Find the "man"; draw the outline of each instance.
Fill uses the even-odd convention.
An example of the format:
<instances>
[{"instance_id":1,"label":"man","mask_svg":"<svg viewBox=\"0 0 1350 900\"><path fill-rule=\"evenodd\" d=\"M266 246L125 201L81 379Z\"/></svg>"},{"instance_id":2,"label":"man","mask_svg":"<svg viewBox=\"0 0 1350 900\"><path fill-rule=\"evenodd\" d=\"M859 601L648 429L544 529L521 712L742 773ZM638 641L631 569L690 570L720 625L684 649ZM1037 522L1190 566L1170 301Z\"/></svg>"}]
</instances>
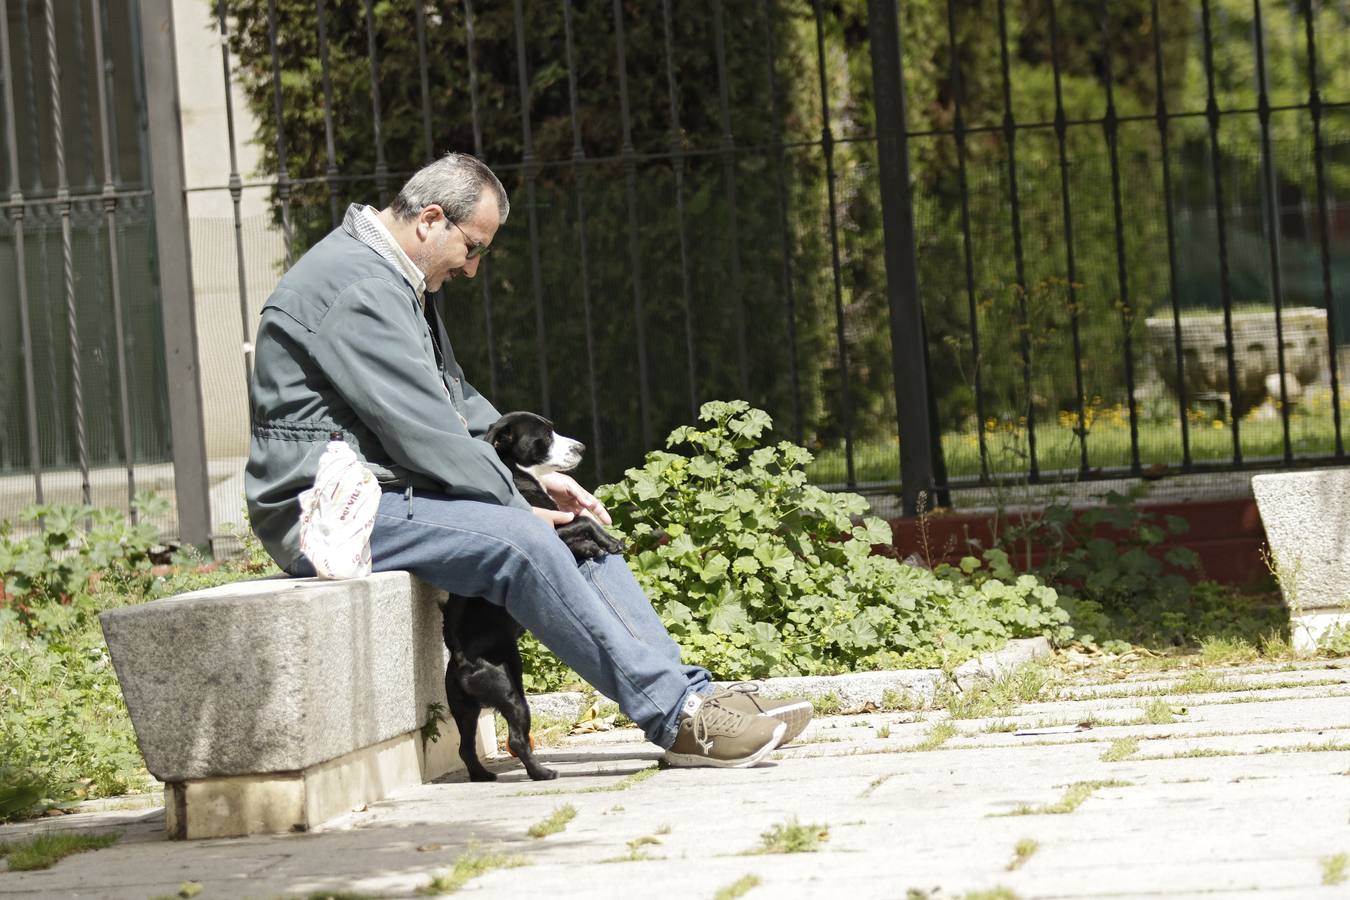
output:
<instances>
[{"instance_id":1,"label":"man","mask_svg":"<svg viewBox=\"0 0 1350 900\"><path fill-rule=\"evenodd\" d=\"M541 482L560 510L529 508L483 435L500 413L465 380L448 343L434 340L423 312L425 294L460 276L472 277L510 210L506 192L492 171L470 155L450 154L417 172L384 211L352 204L342 225L317 244L285 274L263 309L256 345L253 393L254 429L245 482L251 525L276 562L291 575L314 574L299 548L299 493L312 486L320 456L332 433L340 432L384 488L370 542L374 571L405 570L440 588L499 604L642 728L673 765L750 766L799 732L810 717L809 703L766 708L749 692L716 690L706 669L681 664L680 653L620 556L578 563L552 529L581 513L612 521L599 501L564 473L547 474Z\"/></svg>"}]
</instances>

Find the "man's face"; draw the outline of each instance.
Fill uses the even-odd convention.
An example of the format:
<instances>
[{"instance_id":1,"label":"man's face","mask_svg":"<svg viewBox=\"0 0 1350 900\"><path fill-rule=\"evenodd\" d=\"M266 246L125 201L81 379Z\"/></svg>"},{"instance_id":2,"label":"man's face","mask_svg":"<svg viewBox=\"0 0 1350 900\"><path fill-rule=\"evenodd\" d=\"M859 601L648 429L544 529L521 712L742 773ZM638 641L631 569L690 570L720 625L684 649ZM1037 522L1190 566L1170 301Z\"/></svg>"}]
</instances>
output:
<instances>
[{"instance_id":1,"label":"man's face","mask_svg":"<svg viewBox=\"0 0 1350 900\"><path fill-rule=\"evenodd\" d=\"M413 255L413 261L424 273L429 293L438 290L446 281L463 276L471 278L476 274L481 258L470 253L476 247L486 248L493 240L499 225L496 201L490 190L484 190L471 216L463 222L451 223L436 206L424 209L418 222L417 233L421 242L419 251Z\"/></svg>"}]
</instances>

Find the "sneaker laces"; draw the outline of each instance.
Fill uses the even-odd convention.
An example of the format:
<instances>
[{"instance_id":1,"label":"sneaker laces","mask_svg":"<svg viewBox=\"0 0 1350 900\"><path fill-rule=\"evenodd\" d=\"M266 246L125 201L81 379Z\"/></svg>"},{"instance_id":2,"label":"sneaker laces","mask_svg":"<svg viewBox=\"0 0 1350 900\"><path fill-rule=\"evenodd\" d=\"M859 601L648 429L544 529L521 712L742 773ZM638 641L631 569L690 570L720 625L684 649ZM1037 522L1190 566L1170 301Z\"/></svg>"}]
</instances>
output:
<instances>
[{"instance_id":1,"label":"sneaker laces","mask_svg":"<svg viewBox=\"0 0 1350 900\"><path fill-rule=\"evenodd\" d=\"M700 707L693 715L693 737L706 753L710 750L715 735L729 735L744 727L744 722L748 718L745 714L723 707L713 696L704 700Z\"/></svg>"}]
</instances>

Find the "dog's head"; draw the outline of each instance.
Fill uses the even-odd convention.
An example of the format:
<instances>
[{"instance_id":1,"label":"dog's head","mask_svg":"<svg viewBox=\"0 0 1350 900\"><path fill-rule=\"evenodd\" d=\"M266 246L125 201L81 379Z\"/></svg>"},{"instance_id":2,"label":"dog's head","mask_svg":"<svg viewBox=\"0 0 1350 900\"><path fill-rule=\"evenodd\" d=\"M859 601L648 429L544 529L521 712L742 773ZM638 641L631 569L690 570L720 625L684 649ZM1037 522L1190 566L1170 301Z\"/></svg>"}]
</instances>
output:
<instances>
[{"instance_id":1,"label":"dog's head","mask_svg":"<svg viewBox=\"0 0 1350 900\"><path fill-rule=\"evenodd\" d=\"M527 471L536 477L552 471L569 471L580 463L585 447L578 441L557 434L549 420L529 412L512 412L501 417L488 431L486 437L506 465Z\"/></svg>"}]
</instances>

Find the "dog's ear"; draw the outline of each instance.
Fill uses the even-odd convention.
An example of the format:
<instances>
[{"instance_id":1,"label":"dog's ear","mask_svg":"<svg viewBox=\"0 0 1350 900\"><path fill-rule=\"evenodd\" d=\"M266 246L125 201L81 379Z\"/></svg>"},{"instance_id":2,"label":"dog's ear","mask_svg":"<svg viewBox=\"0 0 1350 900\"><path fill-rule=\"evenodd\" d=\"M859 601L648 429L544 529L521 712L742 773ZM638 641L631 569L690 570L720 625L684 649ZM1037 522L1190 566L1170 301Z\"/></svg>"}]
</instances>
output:
<instances>
[{"instance_id":1,"label":"dog's ear","mask_svg":"<svg viewBox=\"0 0 1350 900\"><path fill-rule=\"evenodd\" d=\"M513 446L516 440L516 433L510 426L507 417L503 417L491 426L485 436L486 440L496 449L509 448Z\"/></svg>"}]
</instances>

